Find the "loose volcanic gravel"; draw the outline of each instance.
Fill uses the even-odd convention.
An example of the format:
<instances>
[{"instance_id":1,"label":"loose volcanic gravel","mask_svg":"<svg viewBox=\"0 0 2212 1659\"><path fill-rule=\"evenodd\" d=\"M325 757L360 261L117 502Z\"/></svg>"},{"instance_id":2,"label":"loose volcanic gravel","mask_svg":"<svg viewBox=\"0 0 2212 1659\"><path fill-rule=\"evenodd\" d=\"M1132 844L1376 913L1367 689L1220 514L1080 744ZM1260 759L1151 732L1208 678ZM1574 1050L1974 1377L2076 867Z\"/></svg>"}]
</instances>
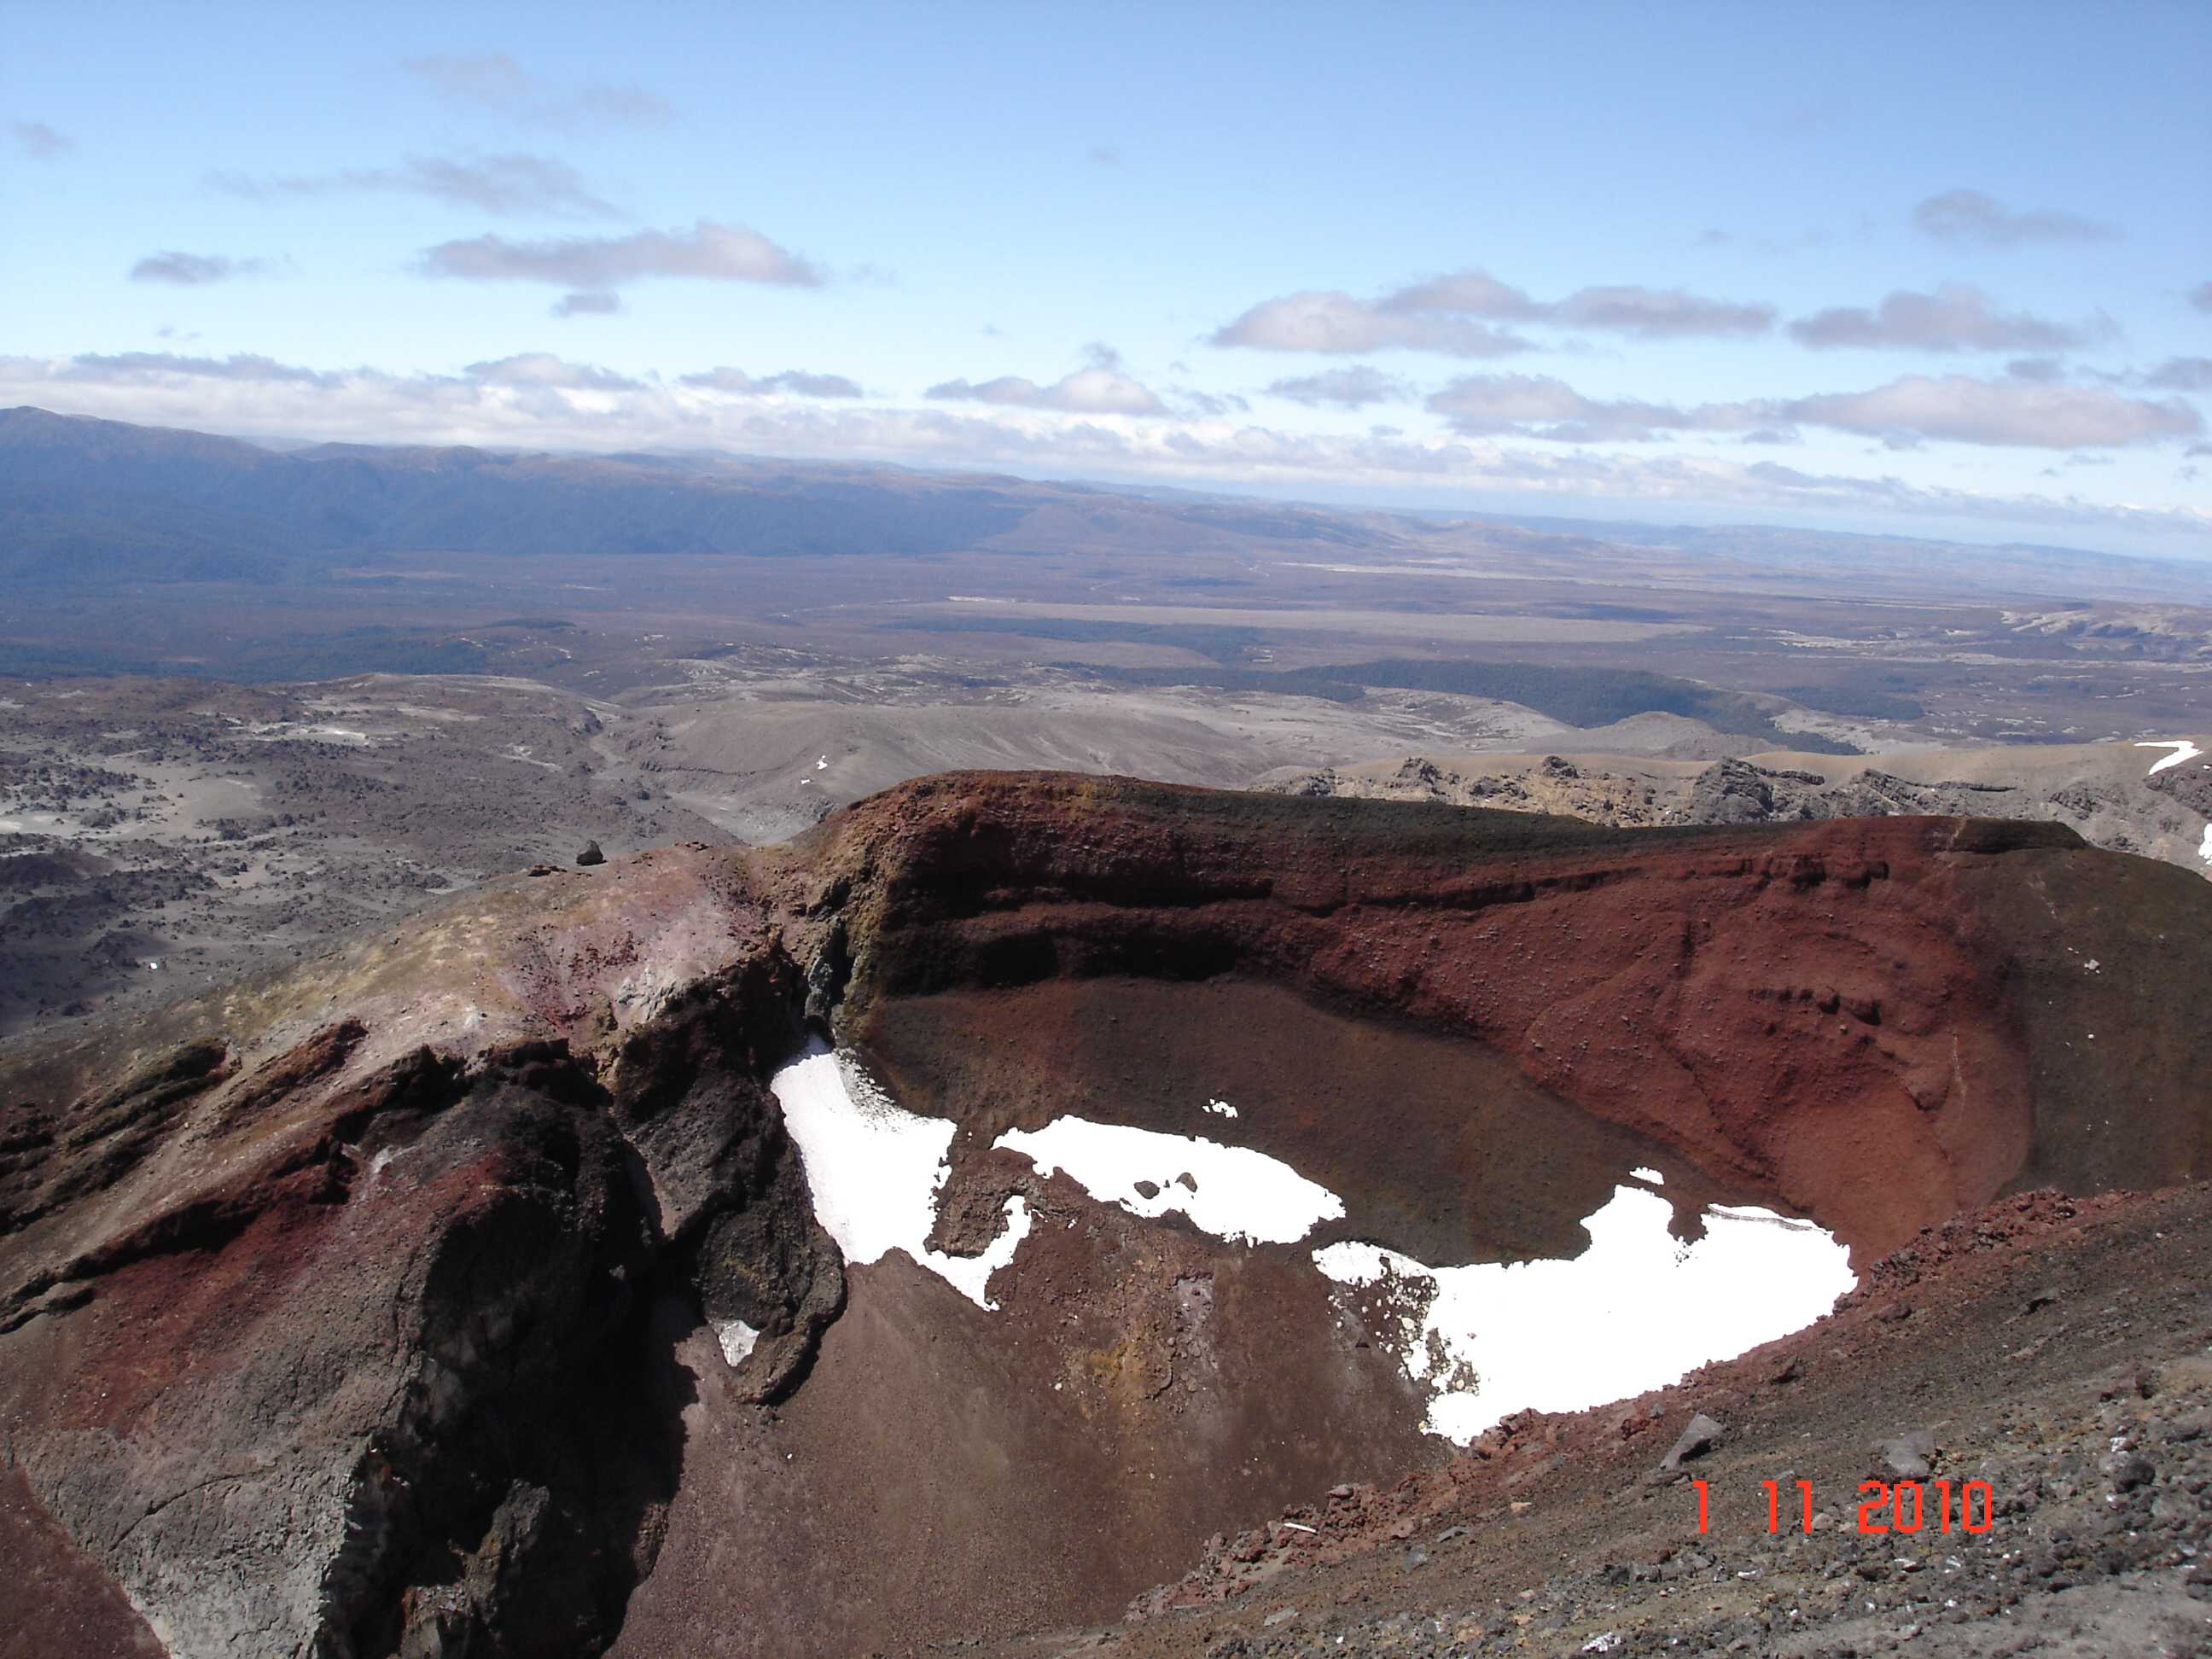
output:
<instances>
[{"instance_id":1,"label":"loose volcanic gravel","mask_svg":"<svg viewBox=\"0 0 2212 1659\"><path fill-rule=\"evenodd\" d=\"M1871 1269L1835 1315L1804 1332L1629 1402L1562 1418L1520 1413L1445 1465L1382 1488L1340 1486L1268 1525L1213 1540L1186 1578L1139 1599L1124 1625L1000 1644L997 1654L1271 1659L1344 1655L1743 1654L1820 1659L1892 1653L2094 1658L2212 1653L2212 1183L2156 1194L2075 1200L2042 1193L2005 1200L1928 1233ZM1878 1504L1861 1531L1861 1481L1898 1481L1923 1464L1921 1528L1907 1533ZM1669 1472L1661 1463L1698 1413L1722 1425L1715 1442ZM1987 1526L1964 1531L1955 1493L1984 1480L1992 1492ZM1954 1493L1948 1532L1937 1519L1938 1481ZM1766 1480L1777 1481L1779 1530L1770 1534ZM1803 1527L1800 1479L1815 1493L1811 1531ZM1698 1480L1705 1482L1710 1529L1698 1530Z\"/></svg>"}]
</instances>

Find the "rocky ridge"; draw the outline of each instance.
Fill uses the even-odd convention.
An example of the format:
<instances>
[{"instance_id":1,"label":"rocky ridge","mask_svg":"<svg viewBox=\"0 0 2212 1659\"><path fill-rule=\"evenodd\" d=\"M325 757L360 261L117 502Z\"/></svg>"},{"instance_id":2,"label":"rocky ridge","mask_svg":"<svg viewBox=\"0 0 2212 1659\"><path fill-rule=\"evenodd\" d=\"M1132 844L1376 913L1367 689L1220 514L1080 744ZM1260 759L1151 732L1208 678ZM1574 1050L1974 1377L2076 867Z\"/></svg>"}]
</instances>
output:
<instances>
[{"instance_id":1,"label":"rocky ridge","mask_svg":"<svg viewBox=\"0 0 2212 1659\"><path fill-rule=\"evenodd\" d=\"M2015 781L1987 777L1914 779L1872 763L1825 771L1729 756L1698 770L1614 757L1548 756L1500 761L1492 769L1478 769L1476 756L1453 766L1414 755L1389 772L1379 767L1269 774L1258 786L1270 792L1307 797L1413 800L1566 815L1619 826L1778 823L1888 816L1973 816L2067 824L2095 847L2157 855L2162 849L2184 866L2203 871L2201 820L2212 820L2212 769L2194 764L2118 781L2085 768L2085 775L2045 781L2039 766L2021 765Z\"/></svg>"}]
</instances>

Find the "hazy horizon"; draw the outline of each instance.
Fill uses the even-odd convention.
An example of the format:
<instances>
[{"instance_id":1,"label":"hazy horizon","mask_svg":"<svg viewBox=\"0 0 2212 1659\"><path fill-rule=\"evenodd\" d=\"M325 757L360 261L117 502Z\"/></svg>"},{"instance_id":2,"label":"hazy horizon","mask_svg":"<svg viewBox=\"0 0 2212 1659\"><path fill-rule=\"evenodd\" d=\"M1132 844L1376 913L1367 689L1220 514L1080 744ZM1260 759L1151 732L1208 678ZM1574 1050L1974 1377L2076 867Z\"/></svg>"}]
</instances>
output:
<instances>
[{"instance_id":1,"label":"hazy horizon","mask_svg":"<svg viewBox=\"0 0 2212 1659\"><path fill-rule=\"evenodd\" d=\"M252 7L118 7L18 17L0 83L0 179L13 222L0 269L15 304L0 342L0 402L257 436L580 449L687 448L959 466L1311 499L1601 518L1742 521L2206 556L2212 260L2197 205L2212 192L2197 66L2212 58L2212 14L2184 6L2043 16L1992 53L1984 20L1870 7L1839 15L1409 12L1352 38L1316 12L1129 13L1078 21L994 7L926 19L893 7L794 18L404 5L290 21Z\"/></svg>"},{"instance_id":2,"label":"hazy horizon","mask_svg":"<svg viewBox=\"0 0 2212 1659\"><path fill-rule=\"evenodd\" d=\"M1271 488L1228 481L1201 484L1117 474L934 459L797 455L710 446L636 446L623 451L509 443L472 446L494 453L539 453L580 459L617 453L883 467L925 474L1011 477L1028 482L1148 495L1252 501L1349 514L1369 513L1511 524L1533 528L1561 526L1652 529L1740 529L1955 544L1994 549L2021 548L2100 557L2139 558L2179 564L2212 562L2212 550L2174 550L2154 544L2138 549L2055 541L1992 530L1977 534L1972 525L1899 518L1889 522L1873 515L1825 524L1761 511L1700 503L1646 503L1604 498L1554 503L1582 510L1530 511L1524 498L1479 496L1452 501L1407 493L1395 497L1320 484ZM163 428L232 439L278 453L295 453L334 441L303 435L181 426ZM366 447L401 448L404 443L348 440Z\"/></svg>"}]
</instances>

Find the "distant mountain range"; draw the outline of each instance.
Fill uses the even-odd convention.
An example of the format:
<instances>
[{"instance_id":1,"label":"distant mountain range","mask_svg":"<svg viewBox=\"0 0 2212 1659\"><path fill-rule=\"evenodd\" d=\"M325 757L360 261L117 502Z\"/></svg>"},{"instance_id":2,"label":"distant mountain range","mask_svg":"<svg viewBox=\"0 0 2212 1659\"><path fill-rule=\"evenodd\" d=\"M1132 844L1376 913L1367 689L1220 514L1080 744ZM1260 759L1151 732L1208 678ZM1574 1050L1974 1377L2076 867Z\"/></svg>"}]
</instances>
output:
<instances>
[{"instance_id":1,"label":"distant mountain range","mask_svg":"<svg viewBox=\"0 0 2212 1659\"><path fill-rule=\"evenodd\" d=\"M704 454L586 456L497 452L468 447L385 447L332 444L283 451L186 430L143 427L21 407L0 412L0 574L36 580L230 580L313 574L330 563L376 552L573 553L602 556L696 553L781 556L847 553L921 555L971 548L1015 531L1047 505L1158 518L1207 538L1384 542L1351 516L1236 501L1158 503L1074 485L1036 483L1011 477L924 473L887 465L800 463Z\"/></svg>"},{"instance_id":2,"label":"distant mountain range","mask_svg":"<svg viewBox=\"0 0 2212 1659\"><path fill-rule=\"evenodd\" d=\"M215 580L262 577L346 556L380 551L811 554L855 550L920 554L966 546L1017 525L1030 511L1012 481L928 478L888 470L637 455L586 457L505 453L475 449L325 445L279 453L241 441L16 409L0 414L0 572L46 579L91 576Z\"/></svg>"},{"instance_id":3,"label":"distant mountain range","mask_svg":"<svg viewBox=\"0 0 2212 1659\"><path fill-rule=\"evenodd\" d=\"M393 553L811 556L939 554L975 549L1020 553L1110 546L1123 550L1319 549L1400 558L1510 554L1528 575L1643 576L1662 563L1704 567L1723 586L1761 573L1801 581L1872 580L1907 589L2203 601L2212 597L2212 567L2044 548L1989 546L1771 527L1705 528L1370 512L984 475L924 472L887 465L788 461L710 453L576 455L444 447L326 444L283 451L188 430L137 426L21 407L0 411L0 578L40 583L313 579L335 565Z\"/></svg>"}]
</instances>

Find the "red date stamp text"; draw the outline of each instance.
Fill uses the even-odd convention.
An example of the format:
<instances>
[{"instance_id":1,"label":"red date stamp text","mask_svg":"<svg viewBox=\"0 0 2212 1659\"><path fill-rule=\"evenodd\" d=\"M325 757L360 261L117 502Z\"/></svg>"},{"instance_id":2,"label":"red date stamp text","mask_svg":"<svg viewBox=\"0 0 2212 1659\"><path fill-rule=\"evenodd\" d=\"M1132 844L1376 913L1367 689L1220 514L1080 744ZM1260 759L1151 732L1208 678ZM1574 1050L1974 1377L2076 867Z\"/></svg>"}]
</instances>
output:
<instances>
[{"instance_id":1,"label":"red date stamp text","mask_svg":"<svg viewBox=\"0 0 2212 1659\"><path fill-rule=\"evenodd\" d=\"M1857 1529L1862 1534L1966 1532L1978 1534L1990 1530L1994 1518L1994 1494L1990 1482L1971 1480L1956 1486L1948 1480L1884 1481L1869 1479L1858 1486ZM1767 1532L1778 1534L1792 1523L1808 1534L1814 1530L1815 1510L1812 1481L1796 1480L1794 1492L1786 1492L1781 1482L1770 1479L1761 1484L1766 1500ZM1691 1482L1697 1493L1698 1532L1710 1530L1709 1482L1698 1478Z\"/></svg>"}]
</instances>

